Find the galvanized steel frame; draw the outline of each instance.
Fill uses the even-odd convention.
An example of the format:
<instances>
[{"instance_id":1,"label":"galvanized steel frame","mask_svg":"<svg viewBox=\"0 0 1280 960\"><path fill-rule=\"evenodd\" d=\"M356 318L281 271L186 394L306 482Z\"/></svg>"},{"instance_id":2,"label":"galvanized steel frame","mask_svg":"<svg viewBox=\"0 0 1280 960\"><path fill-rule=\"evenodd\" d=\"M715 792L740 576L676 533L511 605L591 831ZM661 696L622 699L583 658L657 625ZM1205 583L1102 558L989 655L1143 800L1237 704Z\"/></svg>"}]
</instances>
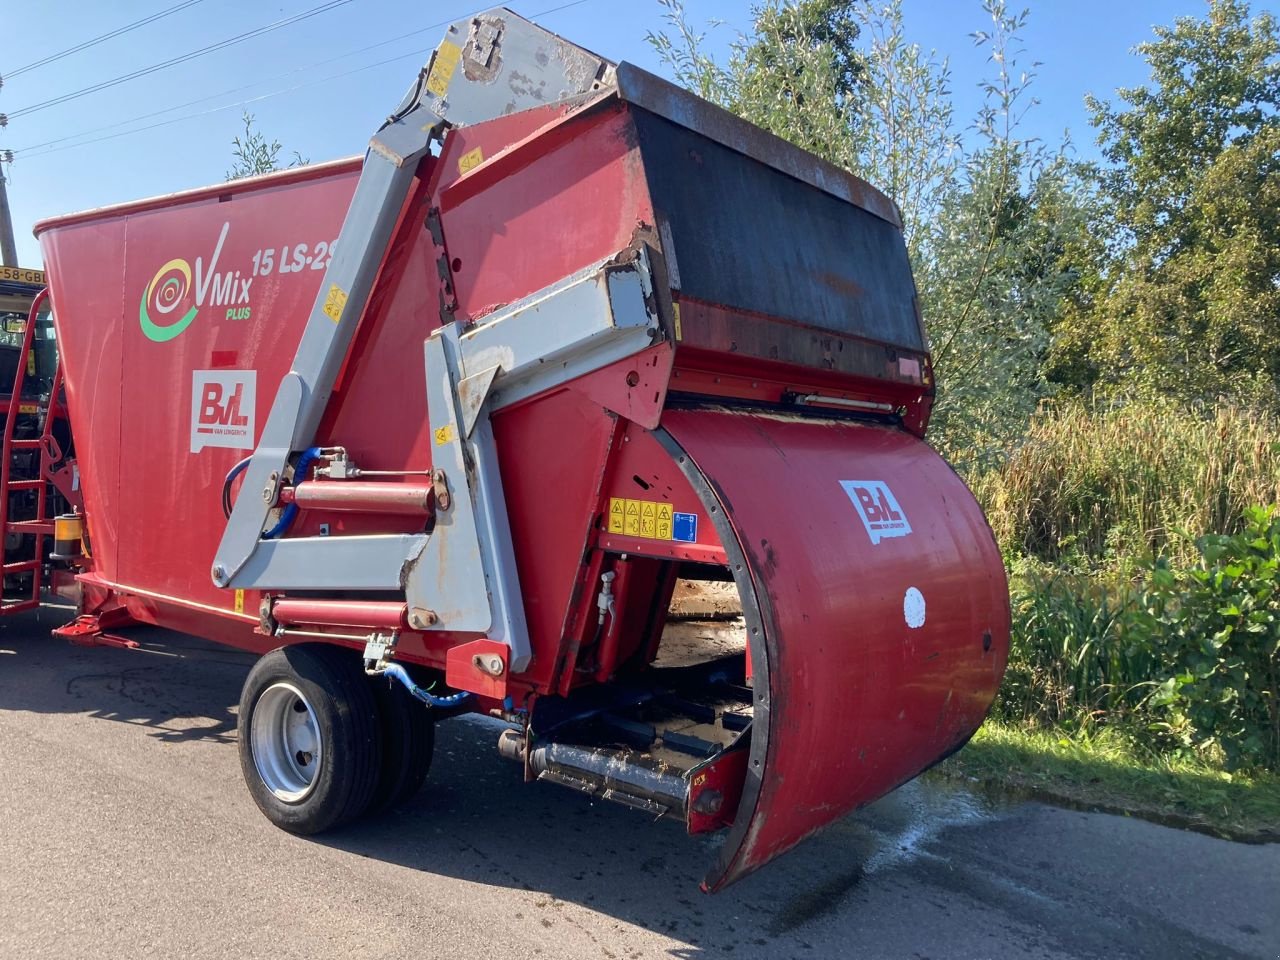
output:
<instances>
[{"instance_id":1,"label":"galvanized steel frame","mask_svg":"<svg viewBox=\"0 0 1280 960\"><path fill-rule=\"evenodd\" d=\"M517 333L545 309L558 318L548 326L560 334L553 347L574 358L559 369L561 381L608 362L635 340L599 337L615 326L608 296L595 313L582 313L570 283L563 307L539 302L529 313L512 309L486 323L464 344L455 324L438 331L424 344L430 420L438 443L437 457L452 490L449 509L439 509L430 536L315 537L263 540L293 454L311 445L420 164L447 128L590 92L613 83L614 65L501 8L453 23L399 108L372 140L354 196L288 375L282 381L243 480L248 495L238 498L217 551L211 573L217 586L255 589L362 590L403 589L423 628L482 632L511 646L513 670L527 667L530 650L493 437L484 406L493 383L504 374L513 387L505 402L550 386L545 376L519 374L549 346L534 329L495 354L496 338ZM645 308L628 302L623 326L634 329Z\"/></svg>"}]
</instances>

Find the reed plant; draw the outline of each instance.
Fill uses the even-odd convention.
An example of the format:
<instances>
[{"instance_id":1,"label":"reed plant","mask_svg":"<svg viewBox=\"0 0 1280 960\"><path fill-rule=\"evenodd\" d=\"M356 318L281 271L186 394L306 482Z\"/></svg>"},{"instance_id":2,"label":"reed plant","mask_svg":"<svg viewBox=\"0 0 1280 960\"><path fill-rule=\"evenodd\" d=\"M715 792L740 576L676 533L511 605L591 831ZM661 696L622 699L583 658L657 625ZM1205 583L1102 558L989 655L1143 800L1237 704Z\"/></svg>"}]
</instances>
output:
<instances>
[{"instance_id":1,"label":"reed plant","mask_svg":"<svg viewBox=\"0 0 1280 960\"><path fill-rule=\"evenodd\" d=\"M1024 439L1000 467L967 478L985 509L1006 558L1026 558L1077 569L1124 569L1162 554L1174 562L1187 563L1196 559L1195 539L1206 534L1239 533L1247 507L1280 502L1280 418L1269 412L1226 405L1205 412L1152 401L1109 407L1073 403L1043 408L1032 421Z\"/></svg>"}]
</instances>

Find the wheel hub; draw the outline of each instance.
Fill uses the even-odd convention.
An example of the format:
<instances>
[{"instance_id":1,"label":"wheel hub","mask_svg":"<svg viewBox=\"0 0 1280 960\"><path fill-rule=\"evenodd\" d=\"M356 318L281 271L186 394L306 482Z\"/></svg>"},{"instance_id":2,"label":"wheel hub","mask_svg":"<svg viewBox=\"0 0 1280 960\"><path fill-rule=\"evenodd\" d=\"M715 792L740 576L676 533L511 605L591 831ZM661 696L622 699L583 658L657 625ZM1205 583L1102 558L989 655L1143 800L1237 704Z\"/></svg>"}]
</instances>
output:
<instances>
[{"instance_id":1,"label":"wheel hub","mask_svg":"<svg viewBox=\"0 0 1280 960\"><path fill-rule=\"evenodd\" d=\"M271 685L262 692L255 706L250 727L250 745L256 769L264 784L280 800L287 803L299 803L306 799L314 787L323 762L323 741L315 711L303 693L293 684L282 681Z\"/></svg>"}]
</instances>

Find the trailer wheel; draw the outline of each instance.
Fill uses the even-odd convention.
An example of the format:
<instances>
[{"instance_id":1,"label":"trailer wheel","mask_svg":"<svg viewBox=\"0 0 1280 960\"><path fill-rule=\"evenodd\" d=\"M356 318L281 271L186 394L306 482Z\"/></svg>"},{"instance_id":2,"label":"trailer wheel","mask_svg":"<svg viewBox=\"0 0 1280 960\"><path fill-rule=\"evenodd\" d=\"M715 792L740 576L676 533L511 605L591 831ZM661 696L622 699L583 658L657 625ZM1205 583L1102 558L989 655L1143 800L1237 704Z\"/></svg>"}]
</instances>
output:
<instances>
[{"instance_id":1,"label":"trailer wheel","mask_svg":"<svg viewBox=\"0 0 1280 960\"><path fill-rule=\"evenodd\" d=\"M435 723L425 705L410 695L403 687L384 678L373 678L373 685L380 723L380 730L383 747L381 767L370 807L370 813L380 813L409 799L420 789L432 762L434 745Z\"/></svg>"},{"instance_id":2,"label":"trailer wheel","mask_svg":"<svg viewBox=\"0 0 1280 960\"><path fill-rule=\"evenodd\" d=\"M360 816L368 809L381 767L381 741L374 697L355 653L326 645L308 644L275 649L258 660L246 680L240 698L238 728L242 773L256 805L273 824L296 834L315 834Z\"/></svg>"}]
</instances>

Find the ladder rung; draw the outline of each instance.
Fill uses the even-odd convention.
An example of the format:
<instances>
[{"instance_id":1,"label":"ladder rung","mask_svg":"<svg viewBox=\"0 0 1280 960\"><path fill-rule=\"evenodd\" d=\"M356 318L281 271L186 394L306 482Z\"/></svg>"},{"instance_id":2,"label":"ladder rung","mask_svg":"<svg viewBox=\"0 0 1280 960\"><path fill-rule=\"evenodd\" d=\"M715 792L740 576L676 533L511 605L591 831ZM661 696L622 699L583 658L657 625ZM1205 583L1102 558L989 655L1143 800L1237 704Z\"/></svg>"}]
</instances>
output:
<instances>
[{"instance_id":1,"label":"ladder rung","mask_svg":"<svg viewBox=\"0 0 1280 960\"><path fill-rule=\"evenodd\" d=\"M35 560L29 560L3 564L0 568L0 571L5 575L35 570L41 566L41 561Z\"/></svg>"},{"instance_id":2,"label":"ladder rung","mask_svg":"<svg viewBox=\"0 0 1280 960\"><path fill-rule=\"evenodd\" d=\"M0 615L4 614L20 612L26 610L35 608L39 606L39 600L29 599L28 600L10 601L6 601L0 604Z\"/></svg>"},{"instance_id":3,"label":"ladder rung","mask_svg":"<svg viewBox=\"0 0 1280 960\"><path fill-rule=\"evenodd\" d=\"M44 479L38 478L37 479L17 480L11 480L8 485L9 491L35 490L40 489L45 482Z\"/></svg>"},{"instance_id":4,"label":"ladder rung","mask_svg":"<svg viewBox=\"0 0 1280 960\"><path fill-rule=\"evenodd\" d=\"M54 531L54 526L51 522L35 520L28 520L24 521L9 521L6 526L9 530L21 533L36 534L42 533L52 535Z\"/></svg>"},{"instance_id":5,"label":"ladder rung","mask_svg":"<svg viewBox=\"0 0 1280 960\"><path fill-rule=\"evenodd\" d=\"M11 449L39 449L42 445L41 439L15 439L10 442Z\"/></svg>"}]
</instances>

